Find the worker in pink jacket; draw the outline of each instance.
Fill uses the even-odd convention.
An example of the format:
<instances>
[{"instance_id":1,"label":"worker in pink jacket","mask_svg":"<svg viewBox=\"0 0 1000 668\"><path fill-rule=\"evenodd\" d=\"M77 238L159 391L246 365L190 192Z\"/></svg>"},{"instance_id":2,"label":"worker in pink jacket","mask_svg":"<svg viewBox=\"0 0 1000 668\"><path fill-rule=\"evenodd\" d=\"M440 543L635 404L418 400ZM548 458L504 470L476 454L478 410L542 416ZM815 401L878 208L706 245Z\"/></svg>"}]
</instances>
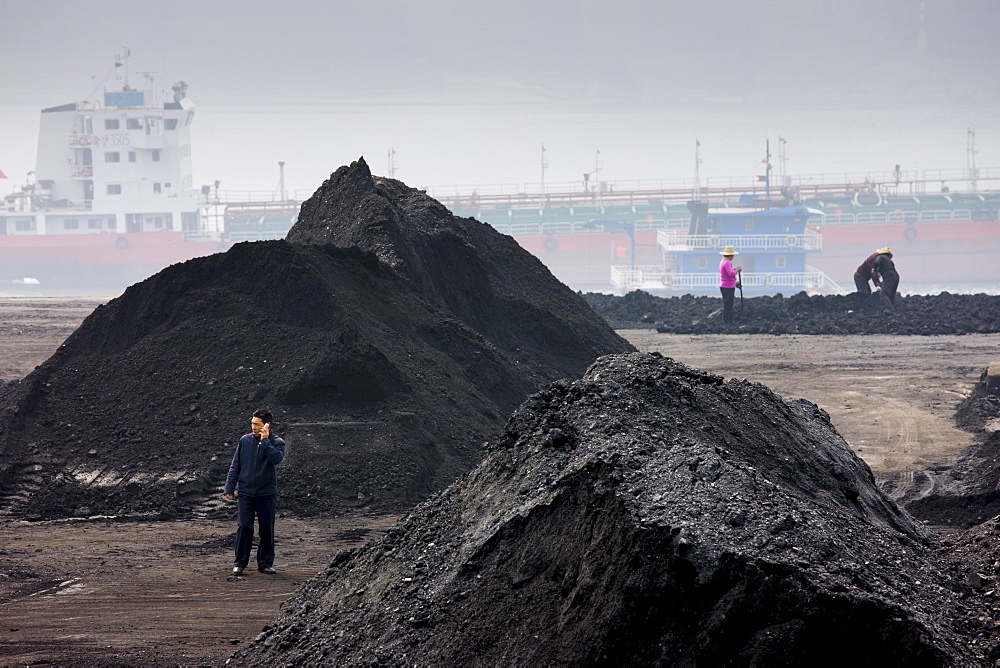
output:
<instances>
[{"instance_id":1,"label":"worker in pink jacket","mask_svg":"<svg viewBox=\"0 0 1000 668\"><path fill-rule=\"evenodd\" d=\"M719 265L720 279L720 290L723 301L723 315L725 323L731 323L733 319L733 308L736 288L741 286L737 279L743 267L733 265L732 261L737 253L732 246L726 246L721 253L723 257Z\"/></svg>"}]
</instances>

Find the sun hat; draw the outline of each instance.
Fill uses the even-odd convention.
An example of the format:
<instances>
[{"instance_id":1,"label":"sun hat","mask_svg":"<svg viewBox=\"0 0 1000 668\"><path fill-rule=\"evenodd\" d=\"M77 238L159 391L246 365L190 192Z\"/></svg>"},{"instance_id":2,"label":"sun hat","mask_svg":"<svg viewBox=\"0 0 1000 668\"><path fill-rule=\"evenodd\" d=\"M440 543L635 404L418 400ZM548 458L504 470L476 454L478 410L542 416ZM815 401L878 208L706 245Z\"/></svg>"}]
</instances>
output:
<instances>
[{"instance_id":1,"label":"sun hat","mask_svg":"<svg viewBox=\"0 0 1000 668\"><path fill-rule=\"evenodd\" d=\"M725 247L723 251L719 253L724 256L731 255L735 256L738 252L734 250L733 246L730 245Z\"/></svg>"},{"instance_id":2,"label":"sun hat","mask_svg":"<svg viewBox=\"0 0 1000 668\"><path fill-rule=\"evenodd\" d=\"M891 254L892 252L891 248L887 246L886 247L880 248L876 250L877 255L878 254Z\"/></svg>"}]
</instances>

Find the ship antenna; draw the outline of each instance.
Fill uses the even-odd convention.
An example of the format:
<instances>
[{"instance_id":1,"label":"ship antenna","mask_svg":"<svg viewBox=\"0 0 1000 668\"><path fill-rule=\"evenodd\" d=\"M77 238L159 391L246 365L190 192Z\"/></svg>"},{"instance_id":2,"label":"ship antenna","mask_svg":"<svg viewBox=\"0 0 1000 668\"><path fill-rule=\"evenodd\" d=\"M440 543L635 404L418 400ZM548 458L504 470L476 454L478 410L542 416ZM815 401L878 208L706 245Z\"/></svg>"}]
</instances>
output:
<instances>
[{"instance_id":1,"label":"ship antenna","mask_svg":"<svg viewBox=\"0 0 1000 668\"><path fill-rule=\"evenodd\" d=\"M541 169L540 192L540 207L544 204L545 190L545 173L548 166L548 162L545 155L546 151L543 142L541 145Z\"/></svg>"},{"instance_id":2,"label":"ship antenna","mask_svg":"<svg viewBox=\"0 0 1000 668\"><path fill-rule=\"evenodd\" d=\"M126 91L129 90L128 58L130 57L130 49L122 45L123 50L121 54L115 54L115 68L123 67L123 85L122 90Z\"/></svg>"},{"instance_id":3,"label":"ship antenna","mask_svg":"<svg viewBox=\"0 0 1000 668\"><path fill-rule=\"evenodd\" d=\"M702 161L700 154L700 140L696 139L694 175L694 180L693 201L700 201L700 192L701 194L699 167Z\"/></svg>"},{"instance_id":4,"label":"ship antenna","mask_svg":"<svg viewBox=\"0 0 1000 668\"><path fill-rule=\"evenodd\" d=\"M770 201L770 175L771 169L770 158L769 139L766 139L765 150L765 197L766 201Z\"/></svg>"},{"instance_id":5,"label":"ship antenna","mask_svg":"<svg viewBox=\"0 0 1000 668\"><path fill-rule=\"evenodd\" d=\"M976 165L975 130L967 129L967 160L968 176L970 183L972 192L977 192L977 187L978 175Z\"/></svg>"}]
</instances>

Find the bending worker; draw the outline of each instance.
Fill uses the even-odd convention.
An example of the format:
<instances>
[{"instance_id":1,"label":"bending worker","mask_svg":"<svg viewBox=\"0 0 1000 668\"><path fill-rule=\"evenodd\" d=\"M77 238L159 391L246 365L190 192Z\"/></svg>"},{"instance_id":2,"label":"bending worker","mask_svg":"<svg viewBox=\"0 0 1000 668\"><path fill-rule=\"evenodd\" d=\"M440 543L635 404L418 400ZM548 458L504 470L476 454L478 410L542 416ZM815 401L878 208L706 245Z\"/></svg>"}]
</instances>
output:
<instances>
[{"instance_id":1,"label":"bending worker","mask_svg":"<svg viewBox=\"0 0 1000 668\"><path fill-rule=\"evenodd\" d=\"M724 323L731 323L733 319L733 310L735 295L735 288L741 287L738 281L738 276L742 269L741 265L733 267L732 260L737 253L732 246L726 246L720 254L723 256L719 266L720 278L720 290L723 301L723 313Z\"/></svg>"},{"instance_id":2,"label":"bending worker","mask_svg":"<svg viewBox=\"0 0 1000 668\"><path fill-rule=\"evenodd\" d=\"M880 288L880 300L885 311L894 312L894 306L899 280L899 275L895 268L891 248L885 247L879 249L874 265L876 283Z\"/></svg>"},{"instance_id":3,"label":"bending worker","mask_svg":"<svg viewBox=\"0 0 1000 668\"><path fill-rule=\"evenodd\" d=\"M875 262L878 257L881 248L867 257L861 265L856 270L854 274L854 280L856 288L856 308L860 310L865 307L871 294L871 288L868 282L875 282L876 278L874 268Z\"/></svg>"}]
</instances>

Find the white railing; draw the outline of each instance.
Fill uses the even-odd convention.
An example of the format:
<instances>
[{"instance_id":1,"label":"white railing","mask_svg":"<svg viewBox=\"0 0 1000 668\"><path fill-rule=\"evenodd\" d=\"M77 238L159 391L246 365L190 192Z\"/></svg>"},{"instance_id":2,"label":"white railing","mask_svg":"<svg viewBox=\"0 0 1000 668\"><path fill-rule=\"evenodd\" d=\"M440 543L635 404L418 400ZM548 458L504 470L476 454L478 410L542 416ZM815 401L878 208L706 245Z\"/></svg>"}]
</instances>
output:
<instances>
[{"instance_id":1,"label":"white railing","mask_svg":"<svg viewBox=\"0 0 1000 668\"><path fill-rule=\"evenodd\" d=\"M733 246L739 253L746 250L801 249L809 251L818 251L822 249L822 238L819 233L808 230L801 234L722 235L690 235L686 232L673 230L660 230L657 234L657 244L667 252L679 252L695 250L721 249L726 246Z\"/></svg>"},{"instance_id":2,"label":"white railing","mask_svg":"<svg viewBox=\"0 0 1000 668\"><path fill-rule=\"evenodd\" d=\"M906 211L898 210L883 212L879 211L873 212L845 213L838 214L834 212L829 213L825 216L820 224L825 225L842 225L884 223L950 222L973 220L973 215L971 209L938 210ZM1000 210L985 209L982 211L988 211L994 220L1000 219Z\"/></svg>"},{"instance_id":3,"label":"white railing","mask_svg":"<svg viewBox=\"0 0 1000 668\"><path fill-rule=\"evenodd\" d=\"M693 291L702 292L716 291L718 287L718 276L715 272L687 273L672 272L659 264L635 267L611 266L611 283L616 289L627 292L638 289L654 292L669 291L681 293ZM803 272L782 272L742 274L742 283L745 288L753 288L756 292L765 291L779 292L790 289L821 293L848 294L845 290L823 272L814 268L808 268Z\"/></svg>"},{"instance_id":4,"label":"white railing","mask_svg":"<svg viewBox=\"0 0 1000 668\"><path fill-rule=\"evenodd\" d=\"M234 243L246 241L277 240L284 239L288 232L270 231L264 231L260 232L232 232L227 235L228 240Z\"/></svg>"}]
</instances>

